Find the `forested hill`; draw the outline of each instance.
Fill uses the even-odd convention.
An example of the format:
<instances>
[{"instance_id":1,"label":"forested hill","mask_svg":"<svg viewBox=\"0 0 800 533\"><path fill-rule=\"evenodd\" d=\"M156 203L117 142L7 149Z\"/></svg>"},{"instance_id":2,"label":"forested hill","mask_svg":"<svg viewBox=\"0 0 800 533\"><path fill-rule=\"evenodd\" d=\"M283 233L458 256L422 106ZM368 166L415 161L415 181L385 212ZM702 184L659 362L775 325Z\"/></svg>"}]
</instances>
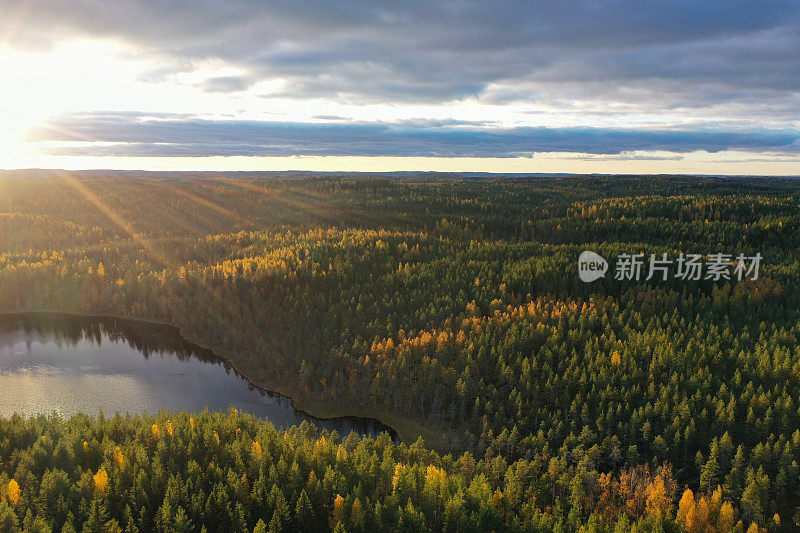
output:
<instances>
[{"instance_id":1,"label":"forested hill","mask_svg":"<svg viewBox=\"0 0 800 533\"><path fill-rule=\"evenodd\" d=\"M180 530L176 523L215 530L224 522L247 532L257 527L309 530L301 520L314 520L314 529L485 530L701 531L763 528L792 530L800 519L800 304L798 285L800 246L800 182L789 179L654 177L451 178L435 177L328 177L276 179L234 177L102 178L60 173L47 178L0 178L0 311L51 309L157 320L178 326L187 338L228 357L257 384L289 394L313 414L373 416L395 428L406 443L321 435L306 427L283 434L238 414L131 419L7 420L0 423L2 520L22 526L91 527L99 521L131 530ZM649 257L675 259L681 254L702 254L706 269L714 254L763 258L757 275L738 279L733 263L726 277L675 278L647 277ZM590 249L610 261L606 277L586 284L577 276L578 255ZM645 259L641 279L615 279L615 259L640 252Z\"/></svg>"}]
</instances>

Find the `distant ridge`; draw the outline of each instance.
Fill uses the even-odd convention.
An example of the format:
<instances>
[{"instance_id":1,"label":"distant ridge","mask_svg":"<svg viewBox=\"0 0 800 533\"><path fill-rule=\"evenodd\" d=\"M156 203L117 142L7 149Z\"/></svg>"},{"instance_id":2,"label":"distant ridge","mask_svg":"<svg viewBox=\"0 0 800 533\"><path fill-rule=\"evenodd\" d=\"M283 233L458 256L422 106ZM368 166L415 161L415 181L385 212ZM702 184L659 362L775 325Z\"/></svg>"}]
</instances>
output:
<instances>
[{"instance_id":1,"label":"distant ridge","mask_svg":"<svg viewBox=\"0 0 800 533\"><path fill-rule=\"evenodd\" d=\"M160 179L213 178L233 177L244 178L272 178L276 179L322 177L387 177L429 179L466 178L484 178L589 177L677 177L736 178L774 178L797 179L800 175L682 174L684 173L636 174L572 173L515 173L396 171L378 172L356 171L312 171L294 170L284 171L167 171L99 169L71 170L29 168L27 169L0 169L0 177L49 178L66 174L74 178L95 179L114 177L134 177Z\"/></svg>"}]
</instances>

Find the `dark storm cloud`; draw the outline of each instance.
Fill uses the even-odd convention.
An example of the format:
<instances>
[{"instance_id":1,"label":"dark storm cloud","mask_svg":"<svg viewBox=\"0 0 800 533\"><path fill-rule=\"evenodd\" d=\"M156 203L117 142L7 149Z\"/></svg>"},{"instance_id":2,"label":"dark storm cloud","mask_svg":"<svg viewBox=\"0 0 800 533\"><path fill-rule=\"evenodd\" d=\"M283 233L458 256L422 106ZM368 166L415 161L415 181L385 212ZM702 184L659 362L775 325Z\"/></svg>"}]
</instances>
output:
<instances>
[{"instance_id":1,"label":"dark storm cloud","mask_svg":"<svg viewBox=\"0 0 800 533\"><path fill-rule=\"evenodd\" d=\"M577 152L591 154L624 154L631 151L664 151L680 153L702 150L713 152L732 150L800 154L800 134L796 131L756 130L750 131L699 130L664 130L660 131L588 128L479 128L449 123L438 126L395 123L313 123L204 120L193 118L167 120L116 114L98 115L85 114L64 116L30 133L32 141L83 141L89 144L55 144L44 147L50 154L61 155L154 156L279 156L302 155L335 156L426 156L449 157L511 157L530 156L538 152Z\"/></svg>"},{"instance_id":2,"label":"dark storm cloud","mask_svg":"<svg viewBox=\"0 0 800 533\"><path fill-rule=\"evenodd\" d=\"M572 0L487 2L483 0L372 2L314 0L303 2L277 1L133 1L1 0L0 39L19 48L45 48L61 40L83 37L111 38L134 45L137 55L157 57L164 64L146 75L150 80L192 67L200 60L214 58L243 71L243 77L209 79L200 86L211 91L239 91L262 79L286 79L282 94L294 97L329 97L352 101L444 101L482 94L497 83L518 87L517 99L548 101L562 96L561 87L574 99L619 98L619 86L637 87L637 93L622 96L657 106L659 95L680 85L670 105L712 105L721 101L746 101L758 90L761 97L785 98L800 91L800 0L752 1L576 1ZM795 106L785 113L791 121L798 110Z\"/></svg>"}]
</instances>

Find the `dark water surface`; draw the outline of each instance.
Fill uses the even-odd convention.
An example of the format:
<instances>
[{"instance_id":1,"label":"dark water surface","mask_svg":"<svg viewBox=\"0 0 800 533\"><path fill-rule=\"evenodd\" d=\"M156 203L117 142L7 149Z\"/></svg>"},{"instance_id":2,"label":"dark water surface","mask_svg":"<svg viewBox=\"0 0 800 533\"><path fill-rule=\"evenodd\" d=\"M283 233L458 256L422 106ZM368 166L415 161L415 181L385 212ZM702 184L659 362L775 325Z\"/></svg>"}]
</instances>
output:
<instances>
[{"instance_id":1,"label":"dark water surface","mask_svg":"<svg viewBox=\"0 0 800 533\"><path fill-rule=\"evenodd\" d=\"M377 435L384 430L395 436L390 428L372 419L349 417L326 420L317 419L294 409L289 399L257 389L229 365L211 352L182 339L175 329L156 324L103 317L76 317L69 315L35 313L24 315L0 315L0 415L9 416L15 412L27 416L57 412L65 417L80 412L96 415L101 409L105 415L147 412L153 414L163 409L171 411L226 411L230 406L270 421L277 427L296 426L305 420L345 436L352 430L362 434Z\"/></svg>"}]
</instances>

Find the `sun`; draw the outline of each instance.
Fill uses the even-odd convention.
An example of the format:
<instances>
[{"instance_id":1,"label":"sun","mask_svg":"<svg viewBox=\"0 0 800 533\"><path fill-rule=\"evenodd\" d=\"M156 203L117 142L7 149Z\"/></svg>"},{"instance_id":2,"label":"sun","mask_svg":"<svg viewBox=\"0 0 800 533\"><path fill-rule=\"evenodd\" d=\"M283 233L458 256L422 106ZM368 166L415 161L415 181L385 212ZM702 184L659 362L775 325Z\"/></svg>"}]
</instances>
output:
<instances>
[{"instance_id":1,"label":"sun","mask_svg":"<svg viewBox=\"0 0 800 533\"><path fill-rule=\"evenodd\" d=\"M44 81L37 74L37 67L32 60L36 56L32 54L26 54L6 49L0 47L0 72L4 72L3 82L0 86L0 142L9 142L22 141L26 132L35 125L42 117L46 109L52 105L53 99L58 99L57 89L50 84L50 92L54 96L47 100L44 93Z\"/></svg>"},{"instance_id":2,"label":"sun","mask_svg":"<svg viewBox=\"0 0 800 533\"><path fill-rule=\"evenodd\" d=\"M0 141L24 141L26 132L50 117L65 113L86 111L96 107L120 109L120 100L124 102L136 94L141 87L134 85L136 73L143 67L139 62L125 63L119 56L120 50L118 46L101 41L85 40L61 44L46 52L33 52L14 49L0 42L0 137Z\"/></svg>"}]
</instances>

